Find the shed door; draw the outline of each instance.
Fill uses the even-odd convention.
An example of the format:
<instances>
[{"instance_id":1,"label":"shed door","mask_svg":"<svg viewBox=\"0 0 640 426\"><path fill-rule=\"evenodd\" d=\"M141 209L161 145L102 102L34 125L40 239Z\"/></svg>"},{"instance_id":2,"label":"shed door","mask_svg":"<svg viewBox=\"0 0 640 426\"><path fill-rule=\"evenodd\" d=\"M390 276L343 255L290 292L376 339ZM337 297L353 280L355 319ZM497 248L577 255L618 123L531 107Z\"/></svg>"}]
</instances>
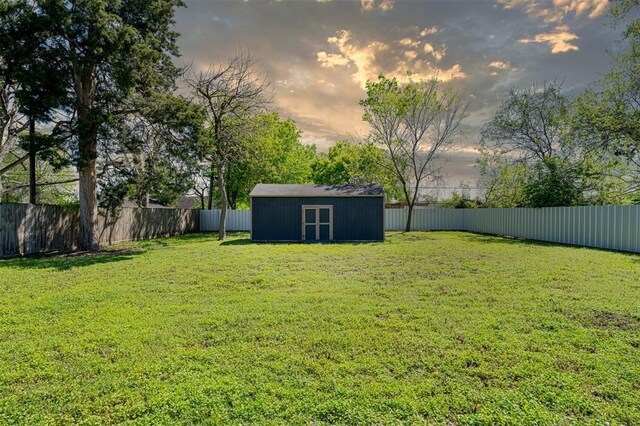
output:
<instances>
[{"instance_id":1,"label":"shed door","mask_svg":"<svg viewBox=\"0 0 640 426\"><path fill-rule=\"evenodd\" d=\"M316 206L302 205L302 241L333 241L333 206L320 205Z\"/></svg>"}]
</instances>

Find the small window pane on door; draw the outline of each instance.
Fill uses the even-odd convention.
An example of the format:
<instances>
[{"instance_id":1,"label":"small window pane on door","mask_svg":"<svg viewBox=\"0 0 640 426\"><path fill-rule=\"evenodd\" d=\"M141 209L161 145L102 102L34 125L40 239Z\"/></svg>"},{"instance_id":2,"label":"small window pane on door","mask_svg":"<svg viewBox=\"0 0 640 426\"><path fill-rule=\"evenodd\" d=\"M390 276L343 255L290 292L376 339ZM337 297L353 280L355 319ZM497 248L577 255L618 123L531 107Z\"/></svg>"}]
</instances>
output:
<instances>
[{"instance_id":1,"label":"small window pane on door","mask_svg":"<svg viewBox=\"0 0 640 426\"><path fill-rule=\"evenodd\" d=\"M322 223L329 223L330 221L330 210L325 208L321 208L320 210L319 208L319 222Z\"/></svg>"},{"instance_id":2,"label":"small window pane on door","mask_svg":"<svg viewBox=\"0 0 640 426\"><path fill-rule=\"evenodd\" d=\"M316 221L316 210L314 209L305 209L305 223L315 223Z\"/></svg>"},{"instance_id":3,"label":"small window pane on door","mask_svg":"<svg viewBox=\"0 0 640 426\"><path fill-rule=\"evenodd\" d=\"M320 232L319 239L323 241L327 241L330 240L330 226L328 225L318 225L321 227L319 228Z\"/></svg>"},{"instance_id":4,"label":"small window pane on door","mask_svg":"<svg viewBox=\"0 0 640 426\"><path fill-rule=\"evenodd\" d=\"M315 241L316 239L316 226L315 224L313 225L306 225L305 228L305 240L307 241L312 240L310 241Z\"/></svg>"}]
</instances>

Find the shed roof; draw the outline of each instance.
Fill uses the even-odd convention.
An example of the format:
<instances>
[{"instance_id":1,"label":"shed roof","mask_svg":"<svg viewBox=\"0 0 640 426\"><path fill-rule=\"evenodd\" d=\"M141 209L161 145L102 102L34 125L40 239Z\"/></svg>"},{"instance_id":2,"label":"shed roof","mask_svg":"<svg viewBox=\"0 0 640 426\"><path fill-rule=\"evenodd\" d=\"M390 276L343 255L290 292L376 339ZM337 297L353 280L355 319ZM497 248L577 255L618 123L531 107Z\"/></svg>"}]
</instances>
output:
<instances>
[{"instance_id":1,"label":"shed roof","mask_svg":"<svg viewBox=\"0 0 640 426\"><path fill-rule=\"evenodd\" d=\"M384 197L384 191L382 187L376 183L370 184L354 184L332 185L312 185L290 184L257 184L250 194L251 197Z\"/></svg>"}]
</instances>

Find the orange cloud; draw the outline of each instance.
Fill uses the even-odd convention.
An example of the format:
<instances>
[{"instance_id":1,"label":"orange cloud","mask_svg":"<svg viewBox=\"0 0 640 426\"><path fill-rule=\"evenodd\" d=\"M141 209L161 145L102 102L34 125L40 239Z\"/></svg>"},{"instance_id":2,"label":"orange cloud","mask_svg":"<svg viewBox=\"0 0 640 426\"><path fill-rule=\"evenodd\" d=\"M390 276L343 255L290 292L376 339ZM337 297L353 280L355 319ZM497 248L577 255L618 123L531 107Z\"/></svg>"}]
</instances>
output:
<instances>
[{"instance_id":1,"label":"orange cloud","mask_svg":"<svg viewBox=\"0 0 640 426\"><path fill-rule=\"evenodd\" d=\"M335 37L330 37L326 40L337 49L339 53L328 53L324 51L317 52L317 59L324 68L331 68L343 66L349 67L353 69L352 78L357 82L363 86L372 74L377 75L376 56L388 49L388 46L384 43L376 41L363 45L358 45L352 42L352 33L346 30L340 30Z\"/></svg>"},{"instance_id":2,"label":"orange cloud","mask_svg":"<svg viewBox=\"0 0 640 426\"><path fill-rule=\"evenodd\" d=\"M428 35L437 33L439 30L436 26L428 28L430 27L425 28L420 32L420 36L423 37L427 36Z\"/></svg>"},{"instance_id":3,"label":"orange cloud","mask_svg":"<svg viewBox=\"0 0 640 426\"><path fill-rule=\"evenodd\" d=\"M498 69L504 70L510 68L510 64L509 62L499 61L492 61L488 66L488 67Z\"/></svg>"},{"instance_id":4,"label":"orange cloud","mask_svg":"<svg viewBox=\"0 0 640 426\"><path fill-rule=\"evenodd\" d=\"M443 45L440 49L438 49L434 48L432 44L425 42L424 46L423 47L423 51L428 54L432 55L434 59L438 62L442 60L446 53L446 46Z\"/></svg>"},{"instance_id":5,"label":"orange cloud","mask_svg":"<svg viewBox=\"0 0 640 426\"><path fill-rule=\"evenodd\" d=\"M568 27L564 25L560 25L555 28L555 31L551 32L538 34L532 39L522 39L518 42L525 43L548 43L551 47L551 53L554 54L565 53L571 51L578 51L579 47L571 42L580 38L575 34L570 32Z\"/></svg>"},{"instance_id":6,"label":"orange cloud","mask_svg":"<svg viewBox=\"0 0 640 426\"><path fill-rule=\"evenodd\" d=\"M460 64L456 64L447 69L443 69L432 65L430 61L420 57L421 54L429 54L438 62L445 56L446 46L436 50L432 45L425 43L422 52L409 47L417 47L421 42L416 42L409 38L405 38L395 42L395 49L388 44L381 41L374 41L367 43L359 43L355 41L352 33L347 30L340 30L335 37L330 37L326 40L331 46L333 52L323 51L317 52L317 61L325 68L335 68L342 67L350 70L352 80L364 88L367 81L376 79L381 74L397 78L401 81L408 81L407 71L411 71L411 79L415 81L427 80L436 77L444 81L463 78L467 77ZM394 67L390 68L391 63Z\"/></svg>"},{"instance_id":7,"label":"orange cloud","mask_svg":"<svg viewBox=\"0 0 640 426\"><path fill-rule=\"evenodd\" d=\"M570 14L577 16L587 15L589 19L593 19L603 14L607 7L609 0L497 0L497 3L502 5L506 9L523 8L530 17L543 19L545 23L553 23L558 24L562 22L565 17Z\"/></svg>"},{"instance_id":8,"label":"orange cloud","mask_svg":"<svg viewBox=\"0 0 640 426\"><path fill-rule=\"evenodd\" d=\"M361 11L373 11L376 7L383 11L387 11L393 9L394 5L394 0L383 0L379 1L373 0L361 0Z\"/></svg>"}]
</instances>

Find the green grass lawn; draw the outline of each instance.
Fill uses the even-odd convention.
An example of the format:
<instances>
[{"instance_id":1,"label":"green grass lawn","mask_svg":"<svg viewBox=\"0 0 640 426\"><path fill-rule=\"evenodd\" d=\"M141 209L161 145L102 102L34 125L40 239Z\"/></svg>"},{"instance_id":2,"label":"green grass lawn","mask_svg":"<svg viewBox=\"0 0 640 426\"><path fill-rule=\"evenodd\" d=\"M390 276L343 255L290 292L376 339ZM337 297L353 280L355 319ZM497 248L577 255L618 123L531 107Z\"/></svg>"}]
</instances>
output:
<instances>
[{"instance_id":1,"label":"green grass lawn","mask_svg":"<svg viewBox=\"0 0 640 426\"><path fill-rule=\"evenodd\" d=\"M112 253L0 261L0 424L136 423L147 424L197 423L402 424L640 424L640 256L527 242L462 233L418 233L391 233L383 244L284 245L250 244L243 233L220 245L214 235L197 235L122 245Z\"/></svg>"}]
</instances>

